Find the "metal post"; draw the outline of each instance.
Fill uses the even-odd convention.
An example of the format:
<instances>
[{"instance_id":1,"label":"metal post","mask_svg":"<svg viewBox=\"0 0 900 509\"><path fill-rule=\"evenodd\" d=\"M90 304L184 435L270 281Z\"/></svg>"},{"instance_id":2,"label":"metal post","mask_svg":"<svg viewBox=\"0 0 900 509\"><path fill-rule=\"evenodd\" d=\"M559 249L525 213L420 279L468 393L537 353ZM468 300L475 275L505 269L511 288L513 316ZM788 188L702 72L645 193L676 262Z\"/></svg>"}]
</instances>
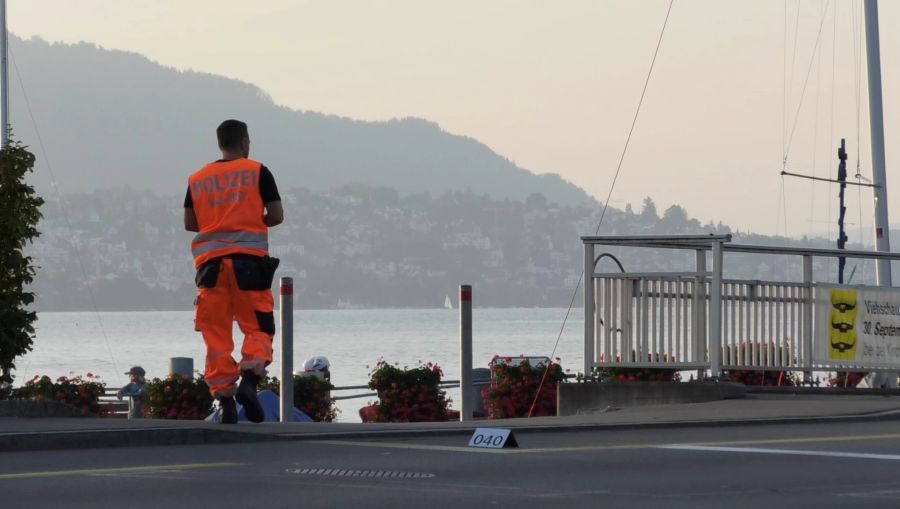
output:
<instances>
[{"instance_id":1,"label":"metal post","mask_svg":"<svg viewBox=\"0 0 900 509\"><path fill-rule=\"evenodd\" d=\"M812 256L805 254L802 258L803 284L802 327L804 381L808 382L812 382L813 348L813 333L812 329L814 308L812 283L813 279L813 271Z\"/></svg>"},{"instance_id":2,"label":"metal post","mask_svg":"<svg viewBox=\"0 0 900 509\"><path fill-rule=\"evenodd\" d=\"M706 343L705 326L706 322L705 303L706 257L706 253L704 249L697 249L695 252L695 265L697 276L695 280L692 302L691 341L693 349L694 362L702 362L706 360L706 356L703 348ZM704 370L698 368L698 379L702 380L705 375Z\"/></svg>"},{"instance_id":3,"label":"metal post","mask_svg":"<svg viewBox=\"0 0 900 509\"><path fill-rule=\"evenodd\" d=\"M593 273L594 269L593 252L593 244L584 241L583 250L583 293L584 315L584 357L583 361L584 369L584 375L587 379L592 375L595 351L594 338L594 322L593 315L595 312L593 285Z\"/></svg>"},{"instance_id":4,"label":"metal post","mask_svg":"<svg viewBox=\"0 0 900 509\"><path fill-rule=\"evenodd\" d=\"M472 350L472 285L461 285L459 292L460 330L460 389L461 393L460 416L460 422L473 419L474 402L472 380L473 355Z\"/></svg>"},{"instance_id":5,"label":"metal post","mask_svg":"<svg viewBox=\"0 0 900 509\"><path fill-rule=\"evenodd\" d=\"M283 276L280 280L280 311L281 345L280 416L280 422L292 422L294 405L293 376L293 278Z\"/></svg>"},{"instance_id":6,"label":"metal post","mask_svg":"<svg viewBox=\"0 0 900 509\"><path fill-rule=\"evenodd\" d=\"M874 219L876 252L890 252L888 205L886 187L884 135L879 33L878 20L878 8L876 0L865 0L864 5L867 62L871 149L875 217ZM879 286L892 286L891 261L886 259L879 259L876 263L877 282Z\"/></svg>"},{"instance_id":7,"label":"metal post","mask_svg":"<svg viewBox=\"0 0 900 509\"><path fill-rule=\"evenodd\" d=\"M0 125L2 132L0 135L0 148L4 148L8 145L9 129L9 102L8 91L9 87L8 70L8 42L6 12L6 0L0 0L0 88Z\"/></svg>"},{"instance_id":8,"label":"metal post","mask_svg":"<svg viewBox=\"0 0 900 509\"><path fill-rule=\"evenodd\" d=\"M721 352L722 314L722 300L723 250L721 241L714 241L712 245L713 269L711 281L708 344L710 371L711 377L718 378L721 373L721 367L720 356Z\"/></svg>"},{"instance_id":9,"label":"metal post","mask_svg":"<svg viewBox=\"0 0 900 509\"><path fill-rule=\"evenodd\" d=\"M847 175L846 166L847 154L845 144L845 139L842 138L838 152L839 162L838 170L839 192L839 209L838 228L837 249L845 249L846 242L848 238L845 232L845 214L846 212L845 201L846 179ZM843 285L844 281L844 272L846 261L846 257L838 257L838 283Z\"/></svg>"}]
</instances>

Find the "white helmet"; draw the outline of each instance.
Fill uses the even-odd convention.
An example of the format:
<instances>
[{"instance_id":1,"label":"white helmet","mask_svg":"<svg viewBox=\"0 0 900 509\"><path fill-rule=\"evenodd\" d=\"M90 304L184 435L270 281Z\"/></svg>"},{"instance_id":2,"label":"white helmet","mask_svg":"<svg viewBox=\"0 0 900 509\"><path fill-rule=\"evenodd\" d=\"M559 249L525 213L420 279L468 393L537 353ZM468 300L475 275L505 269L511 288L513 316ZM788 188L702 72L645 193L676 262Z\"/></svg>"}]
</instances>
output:
<instances>
[{"instance_id":1,"label":"white helmet","mask_svg":"<svg viewBox=\"0 0 900 509\"><path fill-rule=\"evenodd\" d=\"M307 359L304 363L304 371L309 372L322 372L330 370L330 363L326 356L314 356Z\"/></svg>"}]
</instances>

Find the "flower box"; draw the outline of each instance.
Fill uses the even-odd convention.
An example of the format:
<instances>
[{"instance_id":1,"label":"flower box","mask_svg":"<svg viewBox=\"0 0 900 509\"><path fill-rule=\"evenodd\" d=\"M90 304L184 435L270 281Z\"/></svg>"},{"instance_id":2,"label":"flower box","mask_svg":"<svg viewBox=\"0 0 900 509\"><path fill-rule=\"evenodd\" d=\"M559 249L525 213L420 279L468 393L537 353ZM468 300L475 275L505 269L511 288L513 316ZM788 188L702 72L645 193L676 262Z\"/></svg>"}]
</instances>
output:
<instances>
[{"instance_id":1,"label":"flower box","mask_svg":"<svg viewBox=\"0 0 900 509\"><path fill-rule=\"evenodd\" d=\"M488 419L557 415L557 384L565 378L560 363L551 361L547 358L530 358L523 356L516 358L495 356L490 364L491 374L491 385L481 391Z\"/></svg>"},{"instance_id":2,"label":"flower box","mask_svg":"<svg viewBox=\"0 0 900 509\"><path fill-rule=\"evenodd\" d=\"M206 383L201 374L195 378L188 378L178 374L172 374L164 379L155 378L147 383L146 388L147 406L145 406L145 414L149 417L163 419L192 420L204 420L212 411L213 398Z\"/></svg>"},{"instance_id":3,"label":"flower box","mask_svg":"<svg viewBox=\"0 0 900 509\"><path fill-rule=\"evenodd\" d=\"M48 376L35 376L26 382L24 386L13 390L12 399L16 399L53 402L74 407L83 414L90 414L104 416L107 412L99 403L100 397L104 394L105 384L100 378L88 372L84 377L80 376L71 377L60 376L54 381Z\"/></svg>"},{"instance_id":4,"label":"flower box","mask_svg":"<svg viewBox=\"0 0 900 509\"><path fill-rule=\"evenodd\" d=\"M370 375L369 388L375 390L378 396L378 402L360 410L360 416L363 422L423 422L444 421L448 419L448 402L445 392L439 386L443 373L437 364L430 362L411 369L401 369L380 359Z\"/></svg>"},{"instance_id":5,"label":"flower box","mask_svg":"<svg viewBox=\"0 0 900 509\"><path fill-rule=\"evenodd\" d=\"M328 379L321 378L314 373L298 373L293 375L293 389L294 407L301 411L316 422L331 422L335 420L338 412L334 405L335 401L331 396L331 392L334 387ZM280 380L276 377L267 377L260 384L260 389L268 389L280 397Z\"/></svg>"}]
</instances>

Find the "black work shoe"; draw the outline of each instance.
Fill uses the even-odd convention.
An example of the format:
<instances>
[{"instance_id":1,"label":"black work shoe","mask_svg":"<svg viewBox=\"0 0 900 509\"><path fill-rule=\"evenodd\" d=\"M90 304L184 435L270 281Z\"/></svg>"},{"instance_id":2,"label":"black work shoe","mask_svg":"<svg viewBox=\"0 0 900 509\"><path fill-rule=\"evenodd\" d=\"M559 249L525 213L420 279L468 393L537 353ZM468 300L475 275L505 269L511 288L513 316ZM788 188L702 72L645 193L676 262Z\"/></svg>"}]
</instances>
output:
<instances>
[{"instance_id":1,"label":"black work shoe","mask_svg":"<svg viewBox=\"0 0 900 509\"><path fill-rule=\"evenodd\" d=\"M220 423L225 424L236 424L238 421L238 416L236 404L234 398L230 397L219 398L220 414Z\"/></svg>"},{"instance_id":2,"label":"black work shoe","mask_svg":"<svg viewBox=\"0 0 900 509\"><path fill-rule=\"evenodd\" d=\"M241 375L241 380L237 390L236 397L237 401L242 405L247 419L254 423L258 423L264 421L264 411L257 397L257 386L259 381L259 377L250 371L242 371Z\"/></svg>"}]
</instances>

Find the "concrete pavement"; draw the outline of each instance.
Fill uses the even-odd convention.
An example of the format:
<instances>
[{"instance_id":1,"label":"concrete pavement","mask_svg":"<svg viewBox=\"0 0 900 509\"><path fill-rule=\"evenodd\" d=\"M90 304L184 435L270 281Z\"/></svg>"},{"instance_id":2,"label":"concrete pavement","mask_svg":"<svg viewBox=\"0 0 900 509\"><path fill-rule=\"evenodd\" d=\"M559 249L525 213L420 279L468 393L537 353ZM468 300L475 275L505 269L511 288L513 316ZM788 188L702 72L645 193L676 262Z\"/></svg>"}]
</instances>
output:
<instances>
[{"instance_id":1,"label":"concrete pavement","mask_svg":"<svg viewBox=\"0 0 900 509\"><path fill-rule=\"evenodd\" d=\"M900 419L900 395L847 395L784 393L754 393L744 398L689 404L653 405L623 408L610 408L599 414L485 421L420 423L244 423L228 426L200 421L132 420L85 418L26 418L0 417L0 452L38 450L224 443L263 441L288 441L351 438L436 436L469 434L478 426L510 428L519 433L558 431L585 431L593 429L635 429L659 427L720 426L758 424L837 422Z\"/></svg>"}]
</instances>

